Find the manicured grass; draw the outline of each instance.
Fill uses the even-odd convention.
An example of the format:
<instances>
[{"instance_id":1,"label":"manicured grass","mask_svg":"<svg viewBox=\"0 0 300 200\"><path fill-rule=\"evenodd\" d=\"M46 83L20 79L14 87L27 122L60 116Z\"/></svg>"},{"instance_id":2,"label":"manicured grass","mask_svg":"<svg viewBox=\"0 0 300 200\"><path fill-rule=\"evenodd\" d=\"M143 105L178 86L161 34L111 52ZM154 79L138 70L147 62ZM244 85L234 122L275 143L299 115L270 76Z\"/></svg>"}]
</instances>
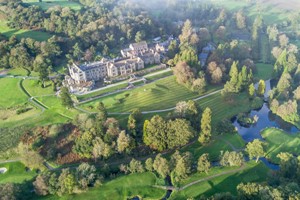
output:
<instances>
[{"instance_id":1,"label":"manicured grass","mask_svg":"<svg viewBox=\"0 0 300 200\"><path fill-rule=\"evenodd\" d=\"M46 82L46 87L44 88L42 88L40 84L39 84L37 80L24 79L23 84L24 87L31 96L35 96L50 95L55 94L54 90L53 92L53 86L52 88L51 82Z\"/></svg>"},{"instance_id":2,"label":"manicured grass","mask_svg":"<svg viewBox=\"0 0 300 200\"><path fill-rule=\"evenodd\" d=\"M15 68L13 69L9 69L8 73L7 74L7 75L22 76L27 76L27 70L26 70L23 68ZM30 76L38 76L38 73L33 71L31 71L30 74Z\"/></svg>"},{"instance_id":3,"label":"manicured grass","mask_svg":"<svg viewBox=\"0 0 300 200\"><path fill-rule=\"evenodd\" d=\"M15 34L18 39L25 38L30 38L34 39L38 41L45 41L51 37L52 35L46 32L39 31L33 30L27 30L23 29L19 30L9 28L6 23L5 21L0 21L0 33L9 38L10 37Z\"/></svg>"},{"instance_id":4,"label":"manicured grass","mask_svg":"<svg viewBox=\"0 0 300 200\"><path fill-rule=\"evenodd\" d=\"M82 6L80 3L70 1L66 0L44 0L41 2L40 2L37 0L23 0L24 3L41 7L44 10L46 10L50 8L55 6L68 7L74 10L80 10Z\"/></svg>"},{"instance_id":5,"label":"manicured grass","mask_svg":"<svg viewBox=\"0 0 300 200\"><path fill-rule=\"evenodd\" d=\"M108 88L97 91L84 95L77 95L77 99L80 100L88 99L89 98L102 95L107 93L116 91L117 90L126 88L128 85L128 83L124 83L124 84L117 85L112 87L108 87Z\"/></svg>"},{"instance_id":6,"label":"manicured grass","mask_svg":"<svg viewBox=\"0 0 300 200\"><path fill-rule=\"evenodd\" d=\"M267 151L266 149L267 154L267 158L271 160L271 161L275 163L279 163L279 159L276 156L281 152L288 152L295 155L300 155L300 137L298 134L292 135L287 133L282 130L274 128L267 128L261 132L262 137L266 140L267 146Z\"/></svg>"},{"instance_id":7,"label":"manicured grass","mask_svg":"<svg viewBox=\"0 0 300 200\"><path fill-rule=\"evenodd\" d=\"M12 162L14 163L10 163L0 164L0 168L4 167L8 169L8 171L4 174L0 174L0 184L2 183L6 183L10 182L15 183L21 183L24 181L33 179L36 175L37 174L33 171L28 171L27 173L25 167L22 163L18 162Z\"/></svg>"},{"instance_id":8,"label":"manicured grass","mask_svg":"<svg viewBox=\"0 0 300 200\"><path fill-rule=\"evenodd\" d=\"M154 174L147 172L149 173L136 174L132 174L120 177L108 182L104 183L102 186L93 188L84 193L76 195L69 195L61 197L54 196L50 196L43 198L39 199L47 199L52 200L60 199L65 200L69 199L78 200L87 200L85 199L94 200L99 200L97 199L105 200L109 200L114 199L118 200L131 198L137 196L141 197L143 199L160 199L164 196L166 191L157 188L151 187L156 184L156 178Z\"/></svg>"},{"instance_id":9,"label":"manicured grass","mask_svg":"<svg viewBox=\"0 0 300 200\"><path fill-rule=\"evenodd\" d=\"M232 147L228 144L228 142L232 144L235 148L240 149L244 147L245 143L242 139L240 135L236 134L228 134L220 136L219 136L212 139L212 140L209 144L205 146L201 145L198 141L191 145L181 149L182 152L190 151L196 161L202 154L207 153L209 154L210 158L211 161L215 161L218 160L220 155L221 151L233 151Z\"/></svg>"},{"instance_id":10,"label":"manicured grass","mask_svg":"<svg viewBox=\"0 0 300 200\"><path fill-rule=\"evenodd\" d=\"M220 93L218 93L211 96L204 98L197 102L199 106L203 109L207 107L211 108L212 112L212 123L215 124L220 121L224 119L229 119L242 112L246 112L250 110L250 102L246 93L242 93L234 96L233 101L227 102L225 101Z\"/></svg>"},{"instance_id":11,"label":"manicured grass","mask_svg":"<svg viewBox=\"0 0 300 200\"><path fill-rule=\"evenodd\" d=\"M263 17L265 23L267 24L271 24L278 23L278 21L282 21L287 19L290 13L287 9L295 10L295 11L300 8L299 7L293 5L297 5L297 0L294 0L294 2L288 3L286 1L278 0L267 0L262 3L260 7L261 7L261 12L258 11L257 8L256 4L251 4L251 5L245 1L225 0L227 1L221 0L213 0L212 2L217 5L228 10L236 12L239 10L243 9L243 13L249 17L253 20L254 20L257 15L261 14Z\"/></svg>"},{"instance_id":12,"label":"manicured grass","mask_svg":"<svg viewBox=\"0 0 300 200\"><path fill-rule=\"evenodd\" d=\"M8 78L0 78L0 89L1 87L0 94L1 98L0 99L0 109L3 108L7 108L21 104L27 102L27 97L22 91L19 87L19 85L20 79Z\"/></svg>"},{"instance_id":13,"label":"manicured grass","mask_svg":"<svg viewBox=\"0 0 300 200\"><path fill-rule=\"evenodd\" d=\"M71 119L77 115L80 112L75 109L68 109L63 106L62 106L60 98L55 96L44 96L46 97L41 97L35 98L50 110L49 111L56 113L57 113L62 116L67 118Z\"/></svg>"},{"instance_id":14,"label":"manicured grass","mask_svg":"<svg viewBox=\"0 0 300 200\"><path fill-rule=\"evenodd\" d=\"M171 76L146 85L142 87L127 91L101 98L92 102L86 103L80 106L88 110L90 106L95 106L96 102L102 101L110 113L111 112L129 112L134 109L138 108L142 111L162 109L170 108L175 106L177 102L192 99L197 97L201 95L192 92L183 86L177 83L174 76ZM217 89L215 86L214 88L210 89L207 93L211 92Z\"/></svg>"},{"instance_id":15,"label":"manicured grass","mask_svg":"<svg viewBox=\"0 0 300 200\"><path fill-rule=\"evenodd\" d=\"M256 64L257 68L257 75L256 73L255 78L260 79L267 80L272 78L273 68L274 68L273 65L269 64L259 63Z\"/></svg>"},{"instance_id":16,"label":"manicured grass","mask_svg":"<svg viewBox=\"0 0 300 200\"><path fill-rule=\"evenodd\" d=\"M246 164L247 168L242 171L236 173L223 175L210 180L198 183L189 187L184 190L177 192L173 192L171 196L170 200L185 200L189 198L193 198L198 199L203 195L207 197L217 193L224 192L230 192L233 194L237 193L236 189L237 185L241 183L252 182L261 182L266 180L267 174L269 170L263 163L258 163L250 162ZM196 176L200 176L197 173ZM193 177L190 178L193 179Z\"/></svg>"}]
</instances>

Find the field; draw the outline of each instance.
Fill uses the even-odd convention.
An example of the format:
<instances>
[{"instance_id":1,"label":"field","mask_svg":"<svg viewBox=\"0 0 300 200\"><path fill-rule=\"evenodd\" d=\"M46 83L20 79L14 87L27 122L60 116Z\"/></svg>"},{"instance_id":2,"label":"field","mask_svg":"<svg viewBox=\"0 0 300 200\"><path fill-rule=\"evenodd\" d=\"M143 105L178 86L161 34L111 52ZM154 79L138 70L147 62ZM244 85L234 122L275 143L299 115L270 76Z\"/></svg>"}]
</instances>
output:
<instances>
[{"instance_id":1,"label":"field","mask_svg":"<svg viewBox=\"0 0 300 200\"><path fill-rule=\"evenodd\" d=\"M299 10L299 4L297 0L287 1L289 2L282 0L262 0L262 4L258 6L261 8L261 13L258 9L257 5L254 3L250 5L246 1L226 0L227 1L221 0L211 0L212 3L220 7L228 9L232 11L244 10L242 11L248 15L253 21L258 14L262 14L265 23L267 24L271 24L278 23L278 21L282 21L287 19L289 15L291 10L296 12L298 8Z\"/></svg>"},{"instance_id":2,"label":"field","mask_svg":"<svg viewBox=\"0 0 300 200\"><path fill-rule=\"evenodd\" d=\"M50 8L55 6L68 7L74 10L80 10L82 6L80 3L70 1L66 0L44 0L41 2L38 1L40 0L23 0L23 2L28 4L38 6L40 7L44 10L48 10Z\"/></svg>"},{"instance_id":3,"label":"field","mask_svg":"<svg viewBox=\"0 0 300 200\"><path fill-rule=\"evenodd\" d=\"M8 78L0 78L1 91L0 96L1 94L0 103L0 109L12 107L27 102L28 97L23 93L19 86L20 79Z\"/></svg>"},{"instance_id":4,"label":"field","mask_svg":"<svg viewBox=\"0 0 300 200\"><path fill-rule=\"evenodd\" d=\"M207 181L201 182L197 184L191 186L181 191L172 193L170 200L183 200L191 198L199 199L201 195L210 196L216 193L219 193L223 191L230 192L233 194L237 194L236 188L238 184L248 182L260 182L265 180L267 176L268 171L269 171L267 167L262 163L257 163L251 162L246 164L246 169L236 173L223 175L212 179ZM200 176L196 174L188 178L185 182L191 182Z\"/></svg>"},{"instance_id":5,"label":"field","mask_svg":"<svg viewBox=\"0 0 300 200\"><path fill-rule=\"evenodd\" d=\"M102 199L100 200L121 199L126 199L138 196L144 199L161 199L165 195L165 191L163 190L151 187L156 184L157 180L154 174L148 172L148 173L137 174L133 174L120 177L108 182L104 183L102 186L91 189L84 193L76 195L64 196L63 197L51 196L39 199L55 200L58 199L65 200L69 199L78 200L83 200L87 199L91 200Z\"/></svg>"},{"instance_id":6,"label":"field","mask_svg":"<svg viewBox=\"0 0 300 200\"><path fill-rule=\"evenodd\" d=\"M20 30L12 29L7 26L6 21L2 20L0 22L0 33L9 38L10 37L15 34L18 39L25 38L30 38L34 39L38 41L44 41L50 38L52 35L48 33L40 31L32 30L28 30L22 29Z\"/></svg>"},{"instance_id":7,"label":"field","mask_svg":"<svg viewBox=\"0 0 300 200\"><path fill-rule=\"evenodd\" d=\"M266 140L267 144L267 158L271 160L271 161L275 163L279 163L279 159L276 156L281 152L288 152L294 155L300 155L300 147L299 149L300 143L300 137L298 134L292 135L285 132L279 129L273 128L268 128L261 132L262 137Z\"/></svg>"},{"instance_id":8,"label":"field","mask_svg":"<svg viewBox=\"0 0 300 200\"><path fill-rule=\"evenodd\" d=\"M82 104L81 107L85 109L89 109L90 107L95 105L95 102L102 101L110 113L111 112L128 112L136 108L138 108L142 111L154 110L159 109L164 109L174 107L176 103L180 101L192 99L200 96L199 94L192 92L183 86L178 84L173 76L171 76L146 85L142 87L127 91L116 94L110 95L88 103ZM214 91L218 88L215 87L207 91L207 93Z\"/></svg>"},{"instance_id":9,"label":"field","mask_svg":"<svg viewBox=\"0 0 300 200\"><path fill-rule=\"evenodd\" d=\"M182 152L190 151L195 159L199 158L202 154L207 153L209 154L210 158L210 160L215 161L219 160L220 152L223 151L227 151L225 150L231 151L233 150L229 143L231 143L235 148L240 149L244 147L245 143L242 139L240 135L236 134L230 134L232 135L226 134L228 135L224 135L213 138L212 142L205 146L203 146L197 141L193 144L184 148L181 149Z\"/></svg>"},{"instance_id":10,"label":"field","mask_svg":"<svg viewBox=\"0 0 300 200\"><path fill-rule=\"evenodd\" d=\"M22 163L18 162L12 162L14 163L10 163L0 164L0 168L4 167L7 168L8 171L4 174L0 174L0 184L3 183L11 182L16 183L21 183L24 181L33 179L36 175L37 174L33 171L29 171L27 172L24 165Z\"/></svg>"}]
</instances>

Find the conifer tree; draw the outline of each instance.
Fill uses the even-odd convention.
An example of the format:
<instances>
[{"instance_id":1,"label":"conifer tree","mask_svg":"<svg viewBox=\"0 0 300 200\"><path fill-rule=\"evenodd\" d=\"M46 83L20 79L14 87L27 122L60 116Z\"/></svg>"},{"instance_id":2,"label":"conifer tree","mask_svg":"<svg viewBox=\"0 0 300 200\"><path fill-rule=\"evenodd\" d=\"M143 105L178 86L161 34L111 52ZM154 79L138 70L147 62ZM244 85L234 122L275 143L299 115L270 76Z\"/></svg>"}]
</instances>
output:
<instances>
[{"instance_id":1,"label":"conifer tree","mask_svg":"<svg viewBox=\"0 0 300 200\"><path fill-rule=\"evenodd\" d=\"M202 115L201 122L201 131L198 141L202 144L206 144L210 141L211 135L211 117L212 113L210 108L207 107L204 111Z\"/></svg>"}]
</instances>

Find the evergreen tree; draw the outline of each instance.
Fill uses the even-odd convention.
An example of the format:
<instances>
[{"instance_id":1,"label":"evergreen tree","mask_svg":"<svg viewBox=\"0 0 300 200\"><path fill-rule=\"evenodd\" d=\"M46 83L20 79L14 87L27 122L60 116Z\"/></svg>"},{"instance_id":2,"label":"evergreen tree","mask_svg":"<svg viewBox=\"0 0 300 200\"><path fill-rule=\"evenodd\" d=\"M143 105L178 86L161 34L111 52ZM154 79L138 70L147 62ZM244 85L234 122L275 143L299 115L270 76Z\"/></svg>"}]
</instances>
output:
<instances>
[{"instance_id":1,"label":"evergreen tree","mask_svg":"<svg viewBox=\"0 0 300 200\"><path fill-rule=\"evenodd\" d=\"M255 94L255 87L253 83L249 85L248 92L250 98L253 98Z\"/></svg>"},{"instance_id":2,"label":"evergreen tree","mask_svg":"<svg viewBox=\"0 0 300 200\"><path fill-rule=\"evenodd\" d=\"M202 115L201 122L201 131L198 141L202 144L206 144L210 141L211 135L211 117L212 113L210 108L207 107L204 111Z\"/></svg>"},{"instance_id":3,"label":"evergreen tree","mask_svg":"<svg viewBox=\"0 0 300 200\"><path fill-rule=\"evenodd\" d=\"M260 80L258 86L257 95L262 96L264 96L265 91L266 87L265 82L264 80Z\"/></svg>"},{"instance_id":4,"label":"evergreen tree","mask_svg":"<svg viewBox=\"0 0 300 200\"><path fill-rule=\"evenodd\" d=\"M72 99L69 92L68 88L64 87L62 87L60 93L62 104L64 106L68 108L72 108L74 107Z\"/></svg>"}]
</instances>

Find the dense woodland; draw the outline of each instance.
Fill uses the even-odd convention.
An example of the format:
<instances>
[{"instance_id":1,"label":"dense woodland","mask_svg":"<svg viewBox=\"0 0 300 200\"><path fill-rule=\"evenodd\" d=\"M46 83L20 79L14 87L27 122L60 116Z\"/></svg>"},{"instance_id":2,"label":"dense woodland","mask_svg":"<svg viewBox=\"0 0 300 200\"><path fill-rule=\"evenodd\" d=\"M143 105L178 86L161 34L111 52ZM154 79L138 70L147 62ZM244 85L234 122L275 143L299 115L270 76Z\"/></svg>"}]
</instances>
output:
<instances>
[{"instance_id":1,"label":"dense woodland","mask_svg":"<svg viewBox=\"0 0 300 200\"><path fill-rule=\"evenodd\" d=\"M48 76L54 73L57 67L67 63L99 60L104 57L118 57L120 47L127 46L130 42L151 41L154 37L172 35L176 38L170 45L164 62L172 68L177 82L193 92L201 94L206 91L208 86L225 86L221 96L228 102L241 93L247 93L252 108L260 108L264 102L265 84L264 80L255 80L254 75L257 71L256 62L275 63L273 77L276 87L271 91L269 101L272 112L287 121L294 123L299 122L300 82L300 74L299 55L297 47L289 42L295 35L281 34L279 29L283 27L294 27L299 20L299 16L293 13L287 22L275 25L266 25L262 17L257 15L253 21L245 15L242 10L235 13L207 4L197 4L192 1L181 4L174 0L169 0L158 17L152 13L150 5L141 6L138 2L130 1L107 0L98 2L94 0L78 0L83 6L78 12L68 8L55 7L44 11L36 6L29 6L17 0L13 1L2 0L0 10L7 15L9 27L19 29L36 29L54 34L48 41L39 42L29 38L19 40L15 37L7 38L1 35L0 48L0 68L26 68L29 76L32 71L38 72L42 88L44 82L52 79L54 89L59 86L63 75L54 79ZM243 167L245 163L245 156L257 160L265 155L265 143L258 140L248 143L244 152L229 151L221 152L217 160L212 160L209 154L203 154L196 158L189 152L177 151L184 146L197 140L204 146L211 142L213 135L238 134L229 119L212 126L212 112L210 108L200 108L193 100L178 102L174 111L164 117L156 115L146 120L138 108L128 116L125 124L109 115L103 103L98 103L96 114L80 114L68 123L51 125L26 129L20 137L18 149L22 162L30 169L40 169L39 175L32 182L21 184L0 184L0 199L30 199L34 195L60 195L85 192L90 187L101 185L105 179L113 178L122 174L152 172L162 179L170 177L175 186L182 180L197 172L207 174L212 167L212 161L219 162L221 166ZM279 153L280 170L272 173L264 184L254 183L242 183L237 186L237 196L227 193L215 194L211 199L298 199L300 191L300 159L288 153ZM198 57L204 47L210 42L215 45L216 50L209 54L207 62L202 66ZM44 160L50 161L58 165L75 164L82 163L75 167L49 172L45 169ZM62 88L62 102L65 107L72 108L73 102L66 88ZM243 121L248 116L241 116L239 120ZM259 81L257 90L253 85ZM147 159L134 159L147 156ZM33 189L35 194L28 193Z\"/></svg>"}]
</instances>

